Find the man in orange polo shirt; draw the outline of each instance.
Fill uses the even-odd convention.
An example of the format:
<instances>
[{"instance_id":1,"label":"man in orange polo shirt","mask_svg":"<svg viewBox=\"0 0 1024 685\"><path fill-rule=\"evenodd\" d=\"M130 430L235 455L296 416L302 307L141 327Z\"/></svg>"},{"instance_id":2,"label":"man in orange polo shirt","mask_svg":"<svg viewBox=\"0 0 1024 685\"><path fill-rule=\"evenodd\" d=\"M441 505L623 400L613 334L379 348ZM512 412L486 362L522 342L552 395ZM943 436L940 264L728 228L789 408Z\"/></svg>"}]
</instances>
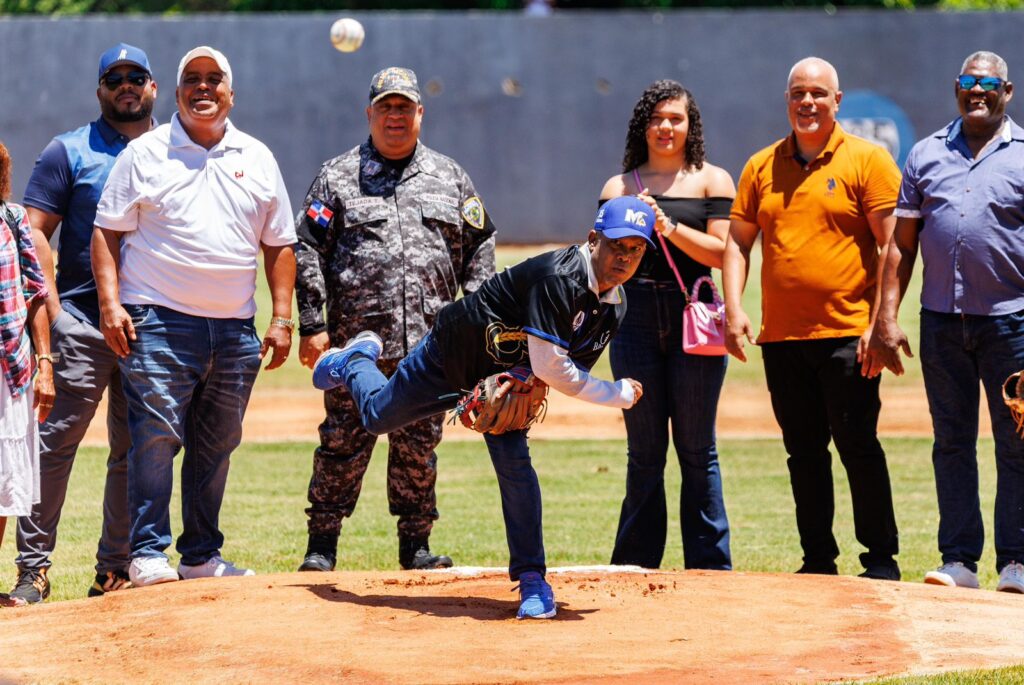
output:
<instances>
[{"instance_id":1,"label":"man in orange polo shirt","mask_svg":"<svg viewBox=\"0 0 1024 685\"><path fill-rule=\"evenodd\" d=\"M792 134L751 156L742 173L731 213L730 235L724 255L723 276L728 323L726 343L730 354L745 362L744 341L754 342L752 324L741 303L752 247L762 233L762 326L758 336L775 417L782 428L804 561L798 573L836 574L839 550L832 532L834 501L829 440L833 440L850 482L856 538L868 550L860 555L865 577L899 581L898 537L885 454L877 438L880 380L862 377L859 360L866 349L877 304L879 271L893 228L900 173L890 155L880 147L844 132L835 120L842 96L834 66L814 56L797 62L790 72L786 93Z\"/></svg>"}]
</instances>

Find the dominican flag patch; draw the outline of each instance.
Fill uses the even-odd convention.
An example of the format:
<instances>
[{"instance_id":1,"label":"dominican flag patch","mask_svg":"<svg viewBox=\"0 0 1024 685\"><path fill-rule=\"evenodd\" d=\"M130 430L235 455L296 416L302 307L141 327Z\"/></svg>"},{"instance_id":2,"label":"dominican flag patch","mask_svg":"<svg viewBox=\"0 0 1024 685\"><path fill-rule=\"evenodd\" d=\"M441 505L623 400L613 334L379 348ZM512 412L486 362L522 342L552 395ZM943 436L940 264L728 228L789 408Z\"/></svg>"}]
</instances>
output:
<instances>
[{"instance_id":1,"label":"dominican flag patch","mask_svg":"<svg viewBox=\"0 0 1024 685\"><path fill-rule=\"evenodd\" d=\"M305 214L320 225L326 228L329 224L334 212L318 200L314 200Z\"/></svg>"}]
</instances>

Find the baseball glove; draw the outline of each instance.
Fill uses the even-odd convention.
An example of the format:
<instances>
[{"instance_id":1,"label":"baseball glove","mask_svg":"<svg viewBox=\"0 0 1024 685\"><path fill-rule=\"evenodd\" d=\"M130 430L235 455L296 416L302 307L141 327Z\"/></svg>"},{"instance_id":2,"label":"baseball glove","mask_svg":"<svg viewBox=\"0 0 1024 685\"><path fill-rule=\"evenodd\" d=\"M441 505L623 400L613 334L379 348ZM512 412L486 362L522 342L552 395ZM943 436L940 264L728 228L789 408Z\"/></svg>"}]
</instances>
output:
<instances>
[{"instance_id":1,"label":"baseball glove","mask_svg":"<svg viewBox=\"0 0 1024 685\"><path fill-rule=\"evenodd\" d=\"M1003 384L1002 389L1003 402L1007 405L1016 424L1017 432L1024 438L1024 376L1024 372L1017 372L1010 375Z\"/></svg>"},{"instance_id":2,"label":"baseball glove","mask_svg":"<svg viewBox=\"0 0 1024 685\"><path fill-rule=\"evenodd\" d=\"M484 378L462 397L453 411L451 422L454 423L456 417L467 427L482 433L501 434L506 432L525 429L537 421L542 421L546 413L548 385L533 375L528 367L518 366Z\"/></svg>"}]
</instances>

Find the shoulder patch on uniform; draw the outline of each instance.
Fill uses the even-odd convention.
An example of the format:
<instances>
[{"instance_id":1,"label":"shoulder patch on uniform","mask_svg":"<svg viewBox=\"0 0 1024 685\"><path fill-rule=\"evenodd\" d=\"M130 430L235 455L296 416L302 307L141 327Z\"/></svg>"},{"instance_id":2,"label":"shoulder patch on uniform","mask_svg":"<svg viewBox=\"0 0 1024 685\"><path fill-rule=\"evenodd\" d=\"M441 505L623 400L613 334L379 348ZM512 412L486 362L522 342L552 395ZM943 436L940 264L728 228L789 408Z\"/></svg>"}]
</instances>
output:
<instances>
[{"instance_id":1,"label":"shoulder patch on uniform","mask_svg":"<svg viewBox=\"0 0 1024 685\"><path fill-rule=\"evenodd\" d=\"M425 193L420 195L422 201L442 204L457 208L459 206L457 198L439 194Z\"/></svg>"},{"instance_id":2,"label":"shoulder patch on uniform","mask_svg":"<svg viewBox=\"0 0 1024 685\"><path fill-rule=\"evenodd\" d=\"M485 210L482 201L476 196L471 196L462 205L461 213L466 222L473 227L477 229L483 229L485 222Z\"/></svg>"},{"instance_id":3,"label":"shoulder patch on uniform","mask_svg":"<svg viewBox=\"0 0 1024 685\"><path fill-rule=\"evenodd\" d=\"M385 202L384 198L376 196L370 196L366 197L362 196L355 196L357 197L348 198L344 200L345 207L348 209L356 209L362 207L384 204Z\"/></svg>"},{"instance_id":4,"label":"shoulder patch on uniform","mask_svg":"<svg viewBox=\"0 0 1024 685\"><path fill-rule=\"evenodd\" d=\"M321 226L327 228L334 213L332 209L319 200L313 200L306 212L307 216Z\"/></svg>"}]
</instances>

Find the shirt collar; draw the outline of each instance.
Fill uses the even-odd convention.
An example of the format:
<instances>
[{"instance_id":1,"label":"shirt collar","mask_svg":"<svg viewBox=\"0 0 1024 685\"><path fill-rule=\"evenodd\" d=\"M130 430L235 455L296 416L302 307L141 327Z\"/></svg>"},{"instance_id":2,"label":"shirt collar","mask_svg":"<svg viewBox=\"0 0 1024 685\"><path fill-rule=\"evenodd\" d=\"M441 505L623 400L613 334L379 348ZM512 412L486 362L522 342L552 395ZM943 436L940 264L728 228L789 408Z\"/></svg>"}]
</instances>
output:
<instances>
[{"instance_id":1,"label":"shirt collar","mask_svg":"<svg viewBox=\"0 0 1024 685\"><path fill-rule=\"evenodd\" d=\"M192 147L206 149L191 139L181 124L179 116L176 111L172 116L170 124L170 148L183 148ZM221 149L240 149L244 147L236 129L229 118L226 122L225 135L210 151Z\"/></svg>"},{"instance_id":2,"label":"shirt collar","mask_svg":"<svg viewBox=\"0 0 1024 685\"><path fill-rule=\"evenodd\" d=\"M1008 116L1006 116L1000 134L1002 141L1007 143L1013 140L1024 141L1024 130L1019 126ZM962 117L958 117L948 126L945 138L948 143L953 143L954 140L962 135ZM940 131L939 137L943 137Z\"/></svg>"},{"instance_id":3,"label":"shirt collar","mask_svg":"<svg viewBox=\"0 0 1024 685\"><path fill-rule=\"evenodd\" d=\"M112 145L118 141L129 142L129 138L119 132L101 116L94 122L101 136L108 145ZM155 117L151 117L150 129L156 128L158 123Z\"/></svg>"},{"instance_id":4,"label":"shirt collar","mask_svg":"<svg viewBox=\"0 0 1024 685\"><path fill-rule=\"evenodd\" d=\"M818 160L822 160L822 163L828 161L845 139L845 133L837 121L825 147L815 160L803 160L803 166L808 166ZM785 156L790 157L797 161L801 160L796 143L795 133L791 133L783 141L780 150L781 154Z\"/></svg>"},{"instance_id":5,"label":"shirt collar","mask_svg":"<svg viewBox=\"0 0 1024 685\"><path fill-rule=\"evenodd\" d=\"M418 172L433 174L436 170L436 166L422 142L418 141L412 157L404 168L401 175L403 179L409 177ZM364 172L371 176L375 175L381 172L385 166L385 159L376 148L372 141L372 137L368 137L366 143L366 159L362 160Z\"/></svg>"},{"instance_id":6,"label":"shirt collar","mask_svg":"<svg viewBox=\"0 0 1024 685\"><path fill-rule=\"evenodd\" d=\"M616 286L610 289L602 296L599 291L599 287L597 278L594 272L588 243L584 243L579 246L580 253L586 266L588 281L588 287L598 298L601 303L610 304L618 304L622 302L621 291L621 286Z\"/></svg>"}]
</instances>

